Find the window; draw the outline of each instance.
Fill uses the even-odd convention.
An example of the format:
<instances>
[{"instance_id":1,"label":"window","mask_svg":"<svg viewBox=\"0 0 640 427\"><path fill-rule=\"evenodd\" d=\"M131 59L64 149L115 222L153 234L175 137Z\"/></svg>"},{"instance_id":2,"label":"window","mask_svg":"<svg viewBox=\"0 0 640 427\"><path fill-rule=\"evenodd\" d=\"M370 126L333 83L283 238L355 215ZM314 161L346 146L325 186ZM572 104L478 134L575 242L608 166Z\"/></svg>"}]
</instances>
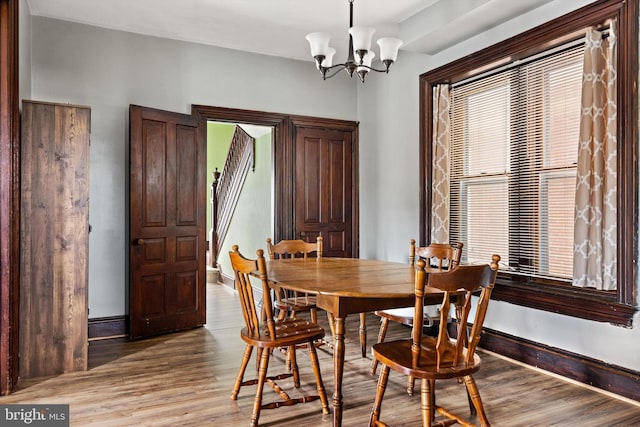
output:
<instances>
[{"instance_id":1,"label":"window","mask_svg":"<svg viewBox=\"0 0 640 427\"><path fill-rule=\"evenodd\" d=\"M487 254L496 253L502 255L501 265L517 275L552 278L567 283L571 282L573 257L573 224L577 150L579 133L583 44L579 44L507 69L455 85L451 91L451 118L450 235L451 241L461 241L467 249L462 260L472 263L486 261Z\"/></svg>"},{"instance_id":2,"label":"window","mask_svg":"<svg viewBox=\"0 0 640 427\"><path fill-rule=\"evenodd\" d=\"M621 0L605 0L596 2L507 40L423 74L420 78L421 132L421 245L430 242L432 158L432 115L434 86L442 84L451 85L451 158L457 158L450 171L450 239L464 242L467 261L485 260L487 253L500 253L502 267L492 297L520 305L582 318L630 326L635 312L636 273L634 240L638 235L636 186L639 171L636 158L638 131L638 3ZM617 291L604 291L570 286L573 258L573 219L577 150L580 92L582 39L588 27L602 29L614 17L618 23L618 66L617 239Z\"/></svg>"}]
</instances>

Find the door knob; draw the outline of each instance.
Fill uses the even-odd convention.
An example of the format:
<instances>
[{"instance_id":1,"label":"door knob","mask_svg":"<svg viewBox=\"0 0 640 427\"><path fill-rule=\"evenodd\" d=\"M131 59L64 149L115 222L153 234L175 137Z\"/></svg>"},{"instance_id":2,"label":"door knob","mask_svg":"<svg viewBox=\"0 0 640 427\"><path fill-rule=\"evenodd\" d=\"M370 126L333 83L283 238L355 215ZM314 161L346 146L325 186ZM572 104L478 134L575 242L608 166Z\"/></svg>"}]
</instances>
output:
<instances>
[{"instance_id":1,"label":"door knob","mask_svg":"<svg viewBox=\"0 0 640 427\"><path fill-rule=\"evenodd\" d=\"M139 246L143 246L145 244L145 240L141 238L139 238L138 240L137 238L136 244Z\"/></svg>"}]
</instances>

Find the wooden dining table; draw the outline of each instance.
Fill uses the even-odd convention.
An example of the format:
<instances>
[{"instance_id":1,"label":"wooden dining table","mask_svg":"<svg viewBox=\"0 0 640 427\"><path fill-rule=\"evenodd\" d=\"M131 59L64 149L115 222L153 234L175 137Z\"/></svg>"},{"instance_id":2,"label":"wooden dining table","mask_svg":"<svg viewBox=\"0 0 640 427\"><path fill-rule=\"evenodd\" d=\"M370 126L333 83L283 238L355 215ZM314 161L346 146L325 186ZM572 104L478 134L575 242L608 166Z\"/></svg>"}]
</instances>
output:
<instances>
[{"instance_id":1,"label":"wooden dining table","mask_svg":"<svg viewBox=\"0 0 640 427\"><path fill-rule=\"evenodd\" d=\"M335 328L333 353L334 369L334 392L332 397L333 413L333 426L342 426L343 404L342 385L345 351L345 320L348 315L386 309L410 306L415 304L414 287L415 268L407 263L351 258L337 258L323 257L306 259L300 258L273 260L267 262L267 274L271 286L284 288L290 290L315 294L318 307L333 314L335 320ZM428 288L425 291L425 304L436 304L441 302L443 294L439 291Z\"/></svg>"}]
</instances>

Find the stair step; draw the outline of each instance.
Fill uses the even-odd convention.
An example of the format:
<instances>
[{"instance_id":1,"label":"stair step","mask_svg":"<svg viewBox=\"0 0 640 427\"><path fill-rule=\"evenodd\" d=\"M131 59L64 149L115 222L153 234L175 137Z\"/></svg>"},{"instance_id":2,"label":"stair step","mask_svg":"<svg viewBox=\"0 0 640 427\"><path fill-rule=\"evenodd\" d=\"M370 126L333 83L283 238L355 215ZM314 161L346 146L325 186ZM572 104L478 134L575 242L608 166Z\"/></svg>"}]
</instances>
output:
<instances>
[{"instance_id":1,"label":"stair step","mask_svg":"<svg viewBox=\"0 0 640 427\"><path fill-rule=\"evenodd\" d=\"M219 269L217 268L207 267L206 276L206 282L209 283L218 283L220 282Z\"/></svg>"}]
</instances>

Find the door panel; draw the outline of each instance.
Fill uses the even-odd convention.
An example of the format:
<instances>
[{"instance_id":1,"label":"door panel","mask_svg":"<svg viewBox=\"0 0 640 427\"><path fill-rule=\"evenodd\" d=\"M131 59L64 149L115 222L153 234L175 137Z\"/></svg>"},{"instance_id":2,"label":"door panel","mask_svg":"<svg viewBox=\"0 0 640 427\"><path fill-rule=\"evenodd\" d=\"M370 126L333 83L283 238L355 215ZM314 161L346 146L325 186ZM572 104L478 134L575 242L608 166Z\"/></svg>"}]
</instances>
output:
<instances>
[{"instance_id":1,"label":"door panel","mask_svg":"<svg viewBox=\"0 0 640 427\"><path fill-rule=\"evenodd\" d=\"M301 237L305 240L312 241L320 234L324 240L323 256L350 257L352 253L351 242L353 221L352 214L352 133L347 131L310 128L297 128L295 140L295 225L297 237Z\"/></svg>"},{"instance_id":2,"label":"door panel","mask_svg":"<svg viewBox=\"0 0 640 427\"><path fill-rule=\"evenodd\" d=\"M134 339L200 326L205 323L206 225L206 158L204 138L199 137L197 120L192 116L135 106L130 106L130 337Z\"/></svg>"}]
</instances>

